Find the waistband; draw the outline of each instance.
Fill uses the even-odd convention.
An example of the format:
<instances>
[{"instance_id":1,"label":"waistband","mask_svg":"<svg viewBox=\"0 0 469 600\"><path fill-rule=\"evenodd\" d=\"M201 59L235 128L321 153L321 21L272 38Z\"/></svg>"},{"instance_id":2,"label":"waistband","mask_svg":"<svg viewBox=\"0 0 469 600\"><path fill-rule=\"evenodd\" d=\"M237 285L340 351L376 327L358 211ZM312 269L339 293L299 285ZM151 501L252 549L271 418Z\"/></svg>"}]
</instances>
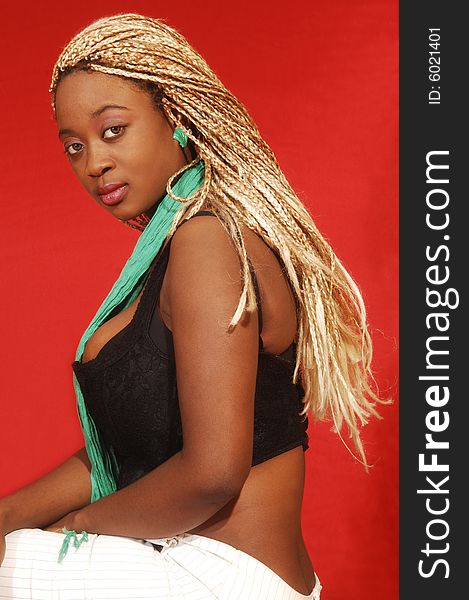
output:
<instances>
[{"instance_id":1,"label":"waistband","mask_svg":"<svg viewBox=\"0 0 469 600\"><path fill-rule=\"evenodd\" d=\"M173 537L165 538L144 538L144 542L145 541L149 542L155 546L158 551L162 551L165 548L169 548L169 547L177 545L181 539L188 535L184 533L183 534L179 534Z\"/></svg>"},{"instance_id":2,"label":"waistband","mask_svg":"<svg viewBox=\"0 0 469 600\"><path fill-rule=\"evenodd\" d=\"M233 561L236 556L243 555L246 559L254 561L270 572L287 586L289 585L276 573L266 565L254 557L243 551L225 542L197 534L182 533L172 537L160 538L145 538L144 541L149 542L160 552L164 552L169 548L177 545L181 542L200 547L213 550L217 547L222 548L224 556ZM291 588L290 589L296 593L298 599L304 598L306 600L320 600L320 594L322 589L322 585L315 571L315 586L309 595L302 594Z\"/></svg>"}]
</instances>

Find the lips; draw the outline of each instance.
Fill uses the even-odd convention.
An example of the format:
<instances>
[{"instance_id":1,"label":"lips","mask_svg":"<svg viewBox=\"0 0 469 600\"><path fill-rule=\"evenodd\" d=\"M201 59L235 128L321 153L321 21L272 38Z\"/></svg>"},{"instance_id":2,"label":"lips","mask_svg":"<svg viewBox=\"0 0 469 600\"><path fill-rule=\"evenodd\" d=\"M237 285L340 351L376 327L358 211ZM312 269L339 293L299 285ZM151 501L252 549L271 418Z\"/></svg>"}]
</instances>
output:
<instances>
[{"instance_id":1,"label":"lips","mask_svg":"<svg viewBox=\"0 0 469 600\"><path fill-rule=\"evenodd\" d=\"M107 205L113 205L123 200L124 197L127 192L129 186L125 183L110 183L103 186L99 186L97 190L100 198L103 203Z\"/></svg>"},{"instance_id":2,"label":"lips","mask_svg":"<svg viewBox=\"0 0 469 600\"><path fill-rule=\"evenodd\" d=\"M120 187L124 186L126 184L123 182L111 182L113 183L109 183L102 186L98 186L97 191L98 195L104 195L109 193Z\"/></svg>"}]
</instances>

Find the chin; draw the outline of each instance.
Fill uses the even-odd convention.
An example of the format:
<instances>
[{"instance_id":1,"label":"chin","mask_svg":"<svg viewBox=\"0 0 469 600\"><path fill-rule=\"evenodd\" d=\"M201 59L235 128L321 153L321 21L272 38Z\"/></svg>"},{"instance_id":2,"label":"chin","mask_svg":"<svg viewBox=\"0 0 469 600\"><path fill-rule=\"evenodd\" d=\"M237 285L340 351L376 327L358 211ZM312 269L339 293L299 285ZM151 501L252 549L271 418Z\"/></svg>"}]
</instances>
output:
<instances>
[{"instance_id":1,"label":"chin","mask_svg":"<svg viewBox=\"0 0 469 600\"><path fill-rule=\"evenodd\" d=\"M139 216L147 210L143 207L133 207L126 205L125 200L123 202L114 206L104 206L105 209L118 219L122 221L130 220L135 218Z\"/></svg>"}]
</instances>

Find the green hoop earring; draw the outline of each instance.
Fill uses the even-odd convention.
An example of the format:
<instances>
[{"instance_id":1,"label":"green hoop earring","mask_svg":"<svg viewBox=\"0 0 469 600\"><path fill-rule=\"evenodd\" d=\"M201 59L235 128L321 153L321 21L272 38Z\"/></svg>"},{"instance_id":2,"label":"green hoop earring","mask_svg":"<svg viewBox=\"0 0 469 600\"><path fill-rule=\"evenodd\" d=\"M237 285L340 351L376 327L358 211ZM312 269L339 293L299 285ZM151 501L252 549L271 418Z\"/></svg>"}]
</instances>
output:
<instances>
[{"instance_id":1,"label":"green hoop earring","mask_svg":"<svg viewBox=\"0 0 469 600\"><path fill-rule=\"evenodd\" d=\"M177 127L174 131L173 135L173 139L177 140L182 148L186 148L188 141L188 137L180 127Z\"/></svg>"}]
</instances>

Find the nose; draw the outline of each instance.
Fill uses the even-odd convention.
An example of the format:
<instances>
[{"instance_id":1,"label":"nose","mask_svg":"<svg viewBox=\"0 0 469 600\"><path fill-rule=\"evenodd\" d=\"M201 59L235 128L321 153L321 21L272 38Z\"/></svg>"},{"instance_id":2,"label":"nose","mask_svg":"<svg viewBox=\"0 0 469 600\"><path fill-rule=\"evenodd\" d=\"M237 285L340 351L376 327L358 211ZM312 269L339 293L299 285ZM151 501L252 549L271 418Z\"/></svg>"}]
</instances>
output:
<instances>
[{"instance_id":1,"label":"nose","mask_svg":"<svg viewBox=\"0 0 469 600\"><path fill-rule=\"evenodd\" d=\"M86 172L90 177L95 178L99 177L106 172L114 167L114 161L105 147L93 147L95 148L88 147L87 157Z\"/></svg>"}]
</instances>

